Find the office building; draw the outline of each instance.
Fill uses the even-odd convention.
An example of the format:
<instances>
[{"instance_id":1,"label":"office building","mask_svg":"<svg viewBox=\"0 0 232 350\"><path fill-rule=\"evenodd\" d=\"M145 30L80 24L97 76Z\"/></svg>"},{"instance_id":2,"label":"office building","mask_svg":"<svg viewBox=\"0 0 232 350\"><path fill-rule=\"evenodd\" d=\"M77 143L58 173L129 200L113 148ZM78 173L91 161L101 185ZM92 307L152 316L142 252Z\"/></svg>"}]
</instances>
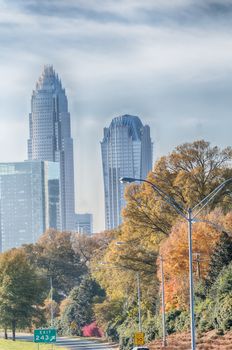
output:
<instances>
[{"instance_id":1,"label":"office building","mask_svg":"<svg viewBox=\"0 0 232 350\"><path fill-rule=\"evenodd\" d=\"M122 209L125 205L124 194L125 184L119 183L119 178L124 176L129 177L142 178L146 178L147 174L152 168L152 147L153 147L150 136L150 127L146 125L144 127L138 116L124 115L113 119L109 127L104 129L104 136L101 144L103 171L105 202L105 223L106 229L115 228L122 223L121 212Z\"/></svg>"},{"instance_id":2,"label":"office building","mask_svg":"<svg viewBox=\"0 0 232 350\"><path fill-rule=\"evenodd\" d=\"M5 251L14 247L18 247L24 244L35 243L40 235L48 228L61 229L60 187L60 170L59 163L43 161L24 161L26 162L6 163L0 163L0 217L1 251Z\"/></svg>"},{"instance_id":3,"label":"office building","mask_svg":"<svg viewBox=\"0 0 232 350\"><path fill-rule=\"evenodd\" d=\"M29 129L30 137L28 141L28 160L41 160L46 161L59 162L60 166L61 186L61 220L62 230L74 230L75 222L74 179L73 150L73 141L71 137L70 116L68 109L68 103L65 91L59 78L52 66L45 66L42 73L37 82L36 87L32 94L31 103L31 112L29 115Z\"/></svg>"},{"instance_id":4,"label":"office building","mask_svg":"<svg viewBox=\"0 0 232 350\"><path fill-rule=\"evenodd\" d=\"M83 234L92 235L93 231L93 218L92 214L86 213L84 214L76 214L75 217L76 218L75 223L76 232Z\"/></svg>"}]
</instances>

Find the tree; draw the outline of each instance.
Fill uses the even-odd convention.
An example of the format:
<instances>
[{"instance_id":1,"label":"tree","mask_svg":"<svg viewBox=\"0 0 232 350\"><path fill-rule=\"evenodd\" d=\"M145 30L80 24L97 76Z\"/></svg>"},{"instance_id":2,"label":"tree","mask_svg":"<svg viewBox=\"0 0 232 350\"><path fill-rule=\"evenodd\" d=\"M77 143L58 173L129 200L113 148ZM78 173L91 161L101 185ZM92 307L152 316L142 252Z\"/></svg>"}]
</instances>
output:
<instances>
[{"instance_id":1,"label":"tree","mask_svg":"<svg viewBox=\"0 0 232 350\"><path fill-rule=\"evenodd\" d=\"M73 235L69 232L58 232L54 230L49 230L43 234L35 245L24 246L24 249L28 257L29 261L39 268L43 270L46 275L52 277L54 290L54 300L59 301L68 295L68 294L74 286L79 284L83 275L87 273L88 270L85 261L82 260L78 252L75 252L73 245Z\"/></svg>"},{"instance_id":2,"label":"tree","mask_svg":"<svg viewBox=\"0 0 232 350\"><path fill-rule=\"evenodd\" d=\"M169 308L178 306L186 309L189 300L188 291L188 253L187 224L181 220L177 212L154 191L151 185L144 183L127 185L125 192L126 205L122 212L123 216L123 223L111 236L112 238L104 248L99 250L91 261L92 270L97 280L106 289L107 299L103 304L97 304L95 308L98 320L102 320L105 330L109 326L113 333L118 334L119 324L130 322L130 316L125 314L125 321L121 318L122 310L119 311L119 318L116 314L117 323L111 320L111 313L103 311L109 306L127 303L128 312L134 312L133 304L136 297L136 273L140 272L142 291L142 313L144 318L152 316L159 308L158 297L159 282L157 278L157 258L161 251L165 258L164 266L166 278L165 284L166 296ZM156 185L168 195L174 198L176 202L185 208L192 207L201 200L217 186L226 179L232 177L232 170L230 164L232 157L232 148L228 147L221 151L218 147L212 147L207 141L202 140L191 143L186 143L178 147L167 156L160 158L156 163L152 172L148 174L147 180ZM205 279L208 271L208 259L211 255L215 245L220 235L219 231L204 223L194 223L193 236L193 243L194 253L201 253L201 277ZM225 226L232 227L229 222L223 222L223 215L231 210L231 197L223 190L207 208L202 214L204 218ZM99 268L99 261L106 262L108 266ZM117 240L124 243L120 245L116 244ZM196 261L194 261L194 269L196 274ZM215 209L215 213L206 215Z\"/></svg>"},{"instance_id":3,"label":"tree","mask_svg":"<svg viewBox=\"0 0 232 350\"><path fill-rule=\"evenodd\" d=\"M75 233L72 238L72 245L75 252L75 253L79 255L81 261L88 265L90 262L93 256L97 254L98 250L102 250L108 243L107 237L107 233L106 232L104 233L96 234L93 236L89 236L85 234Z\"/></svg>"},{"instance_id":4,"label":"tree","mask_svg":"<svg viewBox=\"0 0 232 350\"><path fill-rule=\"evenodd\" d=\"M229 165L232 159L232 148L228 147L222 150L217 147L211 147L209 142L202 140L191 143L185 143L175 148L175 149L170 155L163 157L155 164L154 171L148 175L148 180L153 181L167 193L172 196L185 207L192 207L202 199L216 187L226 179L230 178L232 174L232 170ZM215 197L215 202L211 204L211 209L215 207L219 202L222 207L222 199L226 193L226 189L220 193L222 194ZM226 196L224 200L227 207L230 200Z\"/></svg>"},{"instance_id":5,"label":"tree","mask_svg":"<svg viewBox=\"0 0 232 350\"><path fill-rule=\"evenodd\" d=\"M166 193L174 198L176 202L185 207L192 207L201 200L221 183L226 179L232 177L232 170L229 164L232 159L232 148L228 147L222 150L217 147L211 147L209 142L201 140L190 143L185 143L175 148L175 150L167 156L161 157L155 164L153 171L148 174L147 180L155 184ZM149 184L143 183L140 185L134 185L128 186L125 195L127 204L123 212L124 222L130 226L130 232L134 229L139 230L141 234L145 235L154 234L160 240L169 235L171 228L177 219L178 215L175 210L156 193ZM226 194L227 186L215 199L208 208L211 210L218 205L228 211L231 207L231 200Z\"/></svg>"},{"instance_id":6,"label":"tree","mask_svg":"<svg viewBox=\"0 0 232 350\"><path fill-rule=\"evenodd\" d=\"M189 289L189 280L188 276L189 272L189 255L188 246L187 223L180 220L173 228L170 235L161 245L160 251L163 257L164 261L165 285L167 310L176 307L185 309L188 305L189 295L188 291ZM198 264L200 264L200 278L205 280L207 276L209 268L209 260L219 239L221 233L215 227L205 222L201 222L197 223L194 223L192 235L193 251L193 266L196 277L196 281L199 276L197 273ZM220 210L215 210L203 219L219 223L223 223L224 217ZM200 257L198 261L196 257L195 252Z\"/></svg>"},{"instance_id":7,"label":"tree","mask_svg":"<svg viewBox=\"0 0 232 350\"><path fill-rule=\"evenodd\" d=\"M207 285L210 286L214 283L216 279L224 267L228 265L232 262L232 239L227 232L223 231L218 242L217 243L211 257L209 265L209 270L207 278Z\"/></svg>"},{"instance_id":8,"label":"tree","mask_svg":"<svg viewBox=\"0 0 232 350\"><path fill-rule=\"evenodd\" d=\"M12 327L13 340L15 340L15 336L16 326L30 326L33 318L38 316L41 312L41 309L37 307L41 305L45 296L44 291L44 283L36 271L37 270L28 263L25 253L20 249L14 249L3 253L0 257L0 323L5 327Z\"/></svg>"},{"instance_id":9,"label":"tree","mask_svg":"<svg viewBox=\"0 0 232 350\"><path fill-rule=\"evenodd\" d=\"M61 316L61 323L66 333L70 330L72 334L81 335L82 327L94 321L93 304L97 297L104 297L105 293L100 287L94 280L87 276L86 276L78 287L74 287L70 293L68 297L68 301L63 309L63 312Z\"/></svg>"},{"instance_id":10,"label":"tree","mask_svg":"<svg viewBox=\"0 0 232 350\"><path fill-rule=\"evenodd\" d=\"M218 276L209 293L211 298L214 302L214 307L211 318L212 316L214 323L215 328L221 328L224 330L230 330L232 326L232 263L229 264L224 266L224 267Z\"/></svg>"}]
</instances>

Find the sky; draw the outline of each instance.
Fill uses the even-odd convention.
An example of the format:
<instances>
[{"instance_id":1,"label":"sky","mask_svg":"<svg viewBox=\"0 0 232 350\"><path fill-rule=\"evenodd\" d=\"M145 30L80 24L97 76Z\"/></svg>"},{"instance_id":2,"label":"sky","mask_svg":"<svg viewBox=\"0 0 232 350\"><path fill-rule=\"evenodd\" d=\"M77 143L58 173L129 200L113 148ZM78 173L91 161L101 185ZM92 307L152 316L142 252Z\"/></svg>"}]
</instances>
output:
<instances>
[{"instance_id":1,"label":"sky","mask_svg":"<svg viewBox=\"0 0 232 350\"><path fill-rule=\"evenodd\" d=\"M114 117L124 114L138 115L143 123L150 125L154 148L154 161L162 155L166 155L181 143L204 139L222 148L231 145L232 123L231 113L232 105L232 0L0 0L0 162L21 161L27 159L27 145L31 94L45 64L51 64L59 75L66 90L71 118L74 147L76 198L76 211L81 212L91 212L94 216L94 232L104 230L104 199L100 144L103 137L103 128L108 126Z\"/></svg>"}]
</instances>

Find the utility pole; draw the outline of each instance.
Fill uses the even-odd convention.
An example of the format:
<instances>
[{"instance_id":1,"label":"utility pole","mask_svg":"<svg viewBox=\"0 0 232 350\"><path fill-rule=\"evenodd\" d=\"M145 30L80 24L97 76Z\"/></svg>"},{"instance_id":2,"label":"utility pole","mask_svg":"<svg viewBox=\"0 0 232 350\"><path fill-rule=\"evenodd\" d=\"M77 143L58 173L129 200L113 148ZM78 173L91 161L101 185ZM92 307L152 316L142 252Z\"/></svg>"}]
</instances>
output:
<instances>
[{"instance_id":1,"label":"utility pole","mask_svg":"<svg viewBox=\"0 0 232 350\"><path fill-rule=\"evenodd\" d=\"M201 259L200 261L200 253L196 253L196 257L197 269L197 276L199 281L201 277L201 272L200 263Z\"/></svg>"}]
</instances>

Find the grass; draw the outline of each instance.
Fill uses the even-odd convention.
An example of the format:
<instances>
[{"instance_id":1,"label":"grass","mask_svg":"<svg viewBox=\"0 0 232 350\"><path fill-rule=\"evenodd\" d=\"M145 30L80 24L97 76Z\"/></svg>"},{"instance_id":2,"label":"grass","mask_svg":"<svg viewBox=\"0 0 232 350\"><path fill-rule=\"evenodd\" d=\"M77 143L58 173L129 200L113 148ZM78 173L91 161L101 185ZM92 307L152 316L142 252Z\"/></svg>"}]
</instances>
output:
<instances>
[{"instance_id":1,"label":"grass","mask_svg":"<svg viewBox=\"0 0 232 350\"><path fill-rule=\"evenodd\" d=\"M33 342L28 342L17 340L14 342L11 340L6 340L0 339L0 349L3 350L38 350L38 344L32 343ZM46 344L43 344L39 345L39 350L52 350L52 345ZM53 349L56 350L67 350L67 349L59 347L56 347L54 344Z\"/></svg>"}]
</instances>

